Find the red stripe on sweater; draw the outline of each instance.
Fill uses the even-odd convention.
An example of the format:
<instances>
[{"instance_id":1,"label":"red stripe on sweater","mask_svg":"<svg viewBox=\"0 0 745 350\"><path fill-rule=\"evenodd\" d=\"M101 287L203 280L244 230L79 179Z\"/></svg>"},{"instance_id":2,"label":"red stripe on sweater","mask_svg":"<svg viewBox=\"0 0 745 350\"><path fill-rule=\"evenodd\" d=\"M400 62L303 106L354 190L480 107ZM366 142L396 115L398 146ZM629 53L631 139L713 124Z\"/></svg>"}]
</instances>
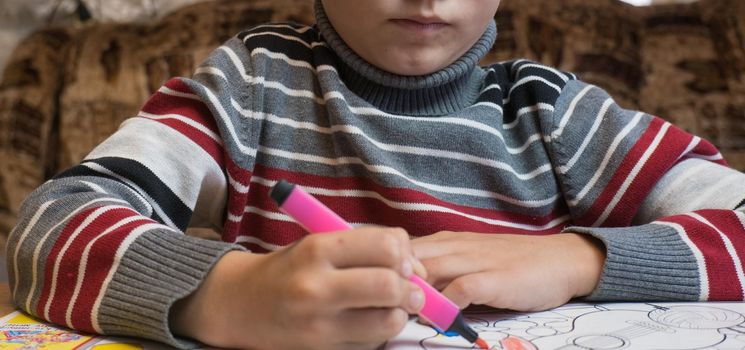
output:
<instances>
[{"instance_id":1,"label":"red stripe on sweater","mask_svg":"<svg viewBox=\"0 0 745 350\"><path fill-rule=\"evenodd\" d=\"M701 252L704 258L709 285L709 300L742 300L743 296L743 292L737 277L735 266L732 258L727 252L725 244L717 231L704 223L692 217L683 215L664 218L659 221L671 222L679 224L684 228L689 239Z\"/></svg>"},{"instance_id":2,"label":"red stripe on sweater","mask_svg":"<svg viewBox=\"0 0 745 350\"><path fill-rule=\"evenodd\" d=\"M176 91L184 93L188 93L193 94L192 90L190 89L188 85L183 82L180 78L170 78L164 85L169 88Z\"/></svg>"},{"instance_id":3,"label":"red stripe on sweater","mask_svg":"<svg viewBox=\"0 0 745 350\"><path fill-rule=\"evenodd\" d=\"M289 245L309 234L295 222L270 219L254 213L246 213L240 227L241 236L251 236L270 244L281 246ZM464 227L464 225L451 222L427 220L420 218L421 220L400 221L398 225L383 223L377 223L385 226L400 227L411 233L420 233L426 235L445 230L460 232L492 232L518 234L553 234L561 231L561 227L540 232L519 230L514 228L494 226L488 226L486 230L480 230L476 227ZM242 245L255 252L265 252L268 250L255 243L242 241Z\"/></svg>"},{"instance_id":4,"label":"red stripe on sweater","mask_svg":"<svg viewBox=\"0 0 745 350\"><path fill-rule=\"evenodd\" d=\"M353 223L404 227L411 235L422 236L445 230L493 233L546 234L559 232L568 222L563 223L541 230L533 230L509 227L497 224L492 224L465 217L457 214L426 210L417 211L393 208L375 198L359 197L343 197L319 195L314 196L346 220ZM262 186L266 190L260 190L255 183L253 189L250 193L249 203L265 211L276 211L277 207L268 196L269 188ZM523 221L511 220L504 220L507 222L534 226L546 224L557 217L552 216ZM241 232L249 232L254 219L246 218Z\"/></svg>"},{"instance_id":5,"label":"red stripe on sweater","mask_svg":"<svg viewBox=\"0 0 745 350\"><path fill-rule=\"evenodd\" d=\"M613 209L608 218L598 226L626 226L630 224L643 200L666 171L680 159L682 153L690 143L692 136L673 126L670 126L655 149L646 161L629 187L627 187L620 200ZM593 225L611 203L613 199L642 157L652 144L665 122L658 118L654 118L646 130L625 157L599 196L588 210L577 222L581 225Z\"/></svg>"},{"instance_id":6,"label":"red stripe on sweater","mask_svg":"<svg viewBox=\"0 0 745 350\"><path fill-rule=\"evenodd\" d=\"M564 226L542 231L530 231L475 222L468 220L453 220L452 216L438 215L421 216L417 215L403 215L407 213L398 213L399 215L388 220L381 220L377 221L373 218L365 223L393 227L401 227L410 234L416 236L423 236L442 231L469 232L478 232L500 234L529 234L534 235L559 233ZM282 246L288 245L307 235L306 231L295 222L291 222L271 219L254 213L245 213L240 226L240 236L253 236L267 243ZM346 217L344 213L340 213L341 217ZM381 214L378 218L385 217ZM353 219L348 221L355 222Z\"/></svg>"},{"instance_id":7,"label":"red stripe on sweater","mask_svg":"<svg viewBox=\"0 0 745 350\"><path fill-rule=\"evenodd\" d=\"M94 207L82 211L70 219L64 227L57 238L49 254L45 260L43 269L44 273L43 287L36 310L37 315L44 316L44 310L51 293L51 289L53 278L53 272L55 263L58 256L66 241L70 238L72 234L92 212L100 207ZM60 321L59 317L54 319L50 319L50 321L59 323ZM64 316L61 320L64 325ZM52 307L55 306L53 302Z\"/></svg>"},{"instance_id":8,"label":"red stripe on sweater","mask_svg":"<svg viewBox=\"0 0 745 350\"><path fill-rule=\"evenodd\" d=\"M708 209L706 210L700 210L695 212L707 220L719 230L728 238L738 255L737 259L730 257L735 263L739 263L741 268L745 271L745 227L743 227L743 223L737 215L735 211L720 209ZM745 295L740 294L727 297L723 300L741 300ZM732 280L732 284L742 285L735 274L729 276ZM721 252L729 255L726 250Z\"/></svg>"},{"instance_id":9,"label":"red stripe on sweater","mask_svg":"<svg viewBox=\"0 0 745 350\"><path fill-rule=\"evenodd\" d=\"M698 155L706 157L722 156L721 155L717 148L707 140L701 138L700 141L689 153L691 155ZM724 158L713 160L711 161L725 166L728 166L728 164Z\"/></svg>"},{"instance_id":10,"label":"red stripe on sweater","mask_svg":"<svg viewBox=\"0 0 745 350\"><path fill-rule=\"evenodd\" d=\"M121 226L95 242L91 248L89 255L82 286L73 308L71 318L74 328L89 332L95 332L92 322L93 307L97 298L104 287L104 282L110 270L114 263L115 253L119 246L126 237L134 230L142 225L154 223L154 221L145 217L141 217L140 219ZM118 220L111 219L111 225L115 224ZM138 214L134 213L126 217L136 216Z\"/></svg>"},{"instance_id":11,"label":"red stripe on sweater","mask_svg":"<svg viewBox=\"0 0 745 350\"><path fill-rule=\"evenodd\" d=\"M54 297L50 306L49 313L50 321L61 324L66 324L65 317L68 305L74 302L72 298L75 284L80 276L78 276L81 260L86 244L102 232L121 220L139 214L129 208L113 208L102 213L85 227L72 239L72 233L79 228L83 221L96 210L103 207L98 207L91 210L87 210L79 215L83 219L72 226L68 225L71 230L66 235L64 241L60 241L55 245L56 251L47 262L48 266L54 266L54 263L59 256L60 262L58 267L57 282ZM99 259L89 259L88 266L93 266L93 270L86 268L85 273L87 274L93 271L102 269L107 272L112 263L107 264ZM61 249L69 241L70 243L64 255L60 257ZM84 285L83 290L88 290L89 286ZM49 273L49 283L53 276ZM47 298L52 295L50 289ZM46 271L53 271L53 268ZM113 255L111 258L113 263Z\"/></svg>"},{"instance_id":12,"label":"red stripe on sweater","mask_svg":"<svg viewBox=\"0 0 745 350\"><path fill-rule=\"evenodd\" d=\"M629 225L636 214L642 202L660 179L679 159L693 138L693 136L676 127L671 125L654 151L647 160L637 176L626 190L618 203L614 209L603 224L605 226L624 226Z\"/></svg>"},{"instance_id":13,"label":"red stripe on sweater","mask_svg":"<svg viewBox=\"0 0 745 350\"><path fill-rule=\"evenodd\" d=\"M391 201L403 203L420 203L438 206L471 215L492 219L512 222L529 223L533 225L543 225L558 217L565 215L568 211L563 200L558 200L553 204L552 212L544 216L533 216L505 210L499 210L467 206L447 202L424 192L406 188L394 188L382 186L369 178L359 177L332 177L300 173L259 165L255 167L255 175L267 179L284 179L304 187L315 187L332 190L354 190L374 192ZM492 199L494 206L509 206L496 199ZM262 203L255 199L249 201L255 206L265 208L255 203ZM367 198L367 200L382 203L376 198ZM267 187L263 186L263 191L268 191ZM526 211L535 209L522 209ZM271 206L267 208L275 208Z\"/></svg>"},{"instance_id":14,"label":"red stripe on sweater","mask_svg":"<svg viewBox=\"0 0 745 350\"><path fill-rule=\"evenodd\" d=\"M156 119L143 116L139 116L142 118L152 120L168 126L183 135L196 144L213 158L220 168L224 168L225 156L223 146L206 134L190 125L176 119Z\"/></svg>"},{"instance_id":15,"label":"red stripe on sweater","mask_svg":"<svg viewBox=\"0 0 745 350\"><path fill-rule=\"evenodd\" d=\"M486 223L457 214L426 210L418 211L392 208L378 198L333 196L316 195L316 197L347 220L354 223L369 224L402 227L413 235L421 236L445 230L499 233L532 234L550 234L559 232L570 222L566 221L542 230L530 230ZM541 226L569 213L561 201L557 201L557 206L552 213L543 217L529 216L510 212L469 207L448 203L421 192L408 189L394 189L383 187L368 179L351 177L336 178L297 173L257 165L255 175L266 179L283 178L306 187L318 187L336 190L353 189L378 192L387 199L403 203L427 203L485 218L533 226ZM239 233L243 236L254 236L267 243L278 245L287 245L305 236L305 232L295 223L270 219L258 214L244 212L244 207L233 207L230 211L233 216L241 217L240 222L226 221L227 231ZM269 212L278 213L276 205L269 197L270 188L260 183L252 183L247 198L247 205ZM239 234L223 237L228 241L233 242L239 238Z\"/></svg>"},{"instance_id":16,"label":"red stripe on sweater","mask_svg":"<svg viewBox=\"0 0 745 350\"><path fill-rule=\"evenodd\" d=\"M182 97L174 96L158 92L151 97L142 107L142 111L148 113L157 115L172 114L181 115L195 121L216 134L219 133L216 122L213 117L211 112L204 103L193 99Z\"/></svg>"},{"instance_id":17,"label":"red stripe on sweater","mask_svg":"<svg viewBox=\"0 0 745 350\"><path fill-rule=\"evenodd\" d=\"M244 193L237 191L234 185L231 183L228 187L227 212L232 215L241 217L248 200L248 193ZM252 172L243 168L234 162L232 157L227 157L226 168L228 174L232 180L243 186L248 187L250 183ZM230 242L234 242L236 238L240 233L240 222L231 221L227 217L223 226L223 240Z\"/></svg>"}]
</instances>

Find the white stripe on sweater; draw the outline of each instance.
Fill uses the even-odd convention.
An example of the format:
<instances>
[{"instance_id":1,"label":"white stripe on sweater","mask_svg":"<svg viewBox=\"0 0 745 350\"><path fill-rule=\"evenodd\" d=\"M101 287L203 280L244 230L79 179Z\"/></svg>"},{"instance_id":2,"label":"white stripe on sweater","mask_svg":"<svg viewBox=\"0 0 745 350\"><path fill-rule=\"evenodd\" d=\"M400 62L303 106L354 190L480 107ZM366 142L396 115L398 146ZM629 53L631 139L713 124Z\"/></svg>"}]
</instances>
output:
<instances>
[{"instance_id":1,"label":"white stripe on sweater","mask_svg":"<svg viewBox=\"0 0 745 350\"><path fill-rule=\"evenodd\" d=\"M263 55L271 59L281 60L288 65L291 66L309 69L312 73L316 70L308 61L298 60L292 59L285 54L272 51L262 47L252 49L251 54L252 58L254 56Z\"/></svg>"},{"instance_id":2,"label":"white stripe on sweater","mask_svg":"<svg viewBox=\"0 0 745 350\"><path fill-rule=\"evenodd\" d=\"M519 122L523 119L522 116L541 110L549 111L550 112L554 112L554 106L544 103L538 103L538 104L521 108L516 112L516 118L512 122L508 123L503 126L505 130L511 129L518 125Z\"/></svg>"},{"instance_id":3,"label":"white stripe on sweater","mask_svg":"<svg viewBox=\"0 0 745 350\"><path fill-rule=\"evenodd\" d=\"M503 99L503 104L506 104L510 102L513 91L517 88L523 85L533 81L538 81L555 90L559 93L561 93L562 88L542 77L536 76L529 76L519 79L510 89L507 98Z\"/></svg>"},{"instance_id":4,"label":"white stripe on sweater","mask_svg":"<svg viewBox=\"0 0 745 350\"><path fill-rule=\"evenodd\" d=\"M501 91L501 87L499 84L495 83L487 86L483 89L482 88L481 93L483 93L489 90L494 89Z\"/></svg>"},{"instance_id":5,"label":"white stripe on sweater","mask_svg":"<svg viewBox=\"0 0 745 350\"><path fill-rule=\"evenodd\" d=\"M217 76L227 81L227 78L224 72L218 68L206 66L202 66L197 68L194 73L195 76L198 75L202 74L211 75Z\"/></svg>"},{"instance_id":6,"label":"white stripe on sweater","mask_svg":"<svg viewBox=\"0 0 745 350\"><path fill-rule=\"evenodd\" d=\"M225 171L228 178L229 183L234 190L238 193L243 194L248 193L250 186L246 185L244 185L232 177L229 172Z\"/></svg>"},{"instance_id":7,"label":"white stripe on sweater","mask_svg":"<svg viewBox=\"0 0 745 350\"><path fill-rule=\"evenodd\" d=\"M297 33L302 34L306 32L312 28L313 27L307 26L302 26L298 28L290 25L284 24L260 24L262 25L257 25L252 28L252 30L263 28L283 28L290 29L296 32Z\"/></svg>"},{"instance_id":8,"label":"white stripe on sweater","mask_svg":"<svg viewBox=\"0 0 745 350\"><path fill-rule=\"evenodd\" d=\"M567 82L569 79L565 74L555 69L549 67L536 64L532 63L523 64L519 67L515 73L516 76L519 76L521 72L524 68L537 68L554 74L565 82ZM528 60L523 59L519 59L521 60L516 60L513 64L513 66L522 63Z\"/></svg>"},{"instance_id":9,"label":"white stripe on sweater","mask_svg":"<svg viewBox=\"0 0 745 350\"><path fill-rule=\"evenodd\" d=\"M314 48L320 46L328 46L323 42L313 42L309 43L299 38L293 36L287 35L271 32L259 32L261 33L256 33L245 36L243 39L244 45L247 40L254 37L263 36L274 36L282 38L291 41L297 42L303 45L308 48Z\"/></svg>"},{"instance_id":10,"label":"white stripe on sweater","mask_svg":"<svg viewBox=\"0 0 745 350\"><path fill-rule=\"evenodd\" d=\"M164 85L165 86L161 86L158 90L160 93L172 96L190 99L195 100L201 102L203 102L200 97L194 94L190 93L186 93L178 91L171 89Z\"/></svg>"},{"instance_id":11,"label":"white stripe on sweater","mask_svg":"<svg viewBox=\"0 0 745 350\"><path fill-rule=\"evenodd\" d=\"M478 102L468 107L487 107L496 110L499 114L503 114L503 107L493 102L481 101L483 102Z\"/></svg>"},{"instance_id":12,"label":"white stripe on sweater","mask_svg":"<svg viewBox=\"0 0 745 350\"><path fill-rule=\"evenodd\" d=\"M712 155L704 155L695 153L691 153L686 156L689 158L695 158L712 161L718 161L724 159L721 153L717 152L716 154Z\"/></svg>"}]
</instances>

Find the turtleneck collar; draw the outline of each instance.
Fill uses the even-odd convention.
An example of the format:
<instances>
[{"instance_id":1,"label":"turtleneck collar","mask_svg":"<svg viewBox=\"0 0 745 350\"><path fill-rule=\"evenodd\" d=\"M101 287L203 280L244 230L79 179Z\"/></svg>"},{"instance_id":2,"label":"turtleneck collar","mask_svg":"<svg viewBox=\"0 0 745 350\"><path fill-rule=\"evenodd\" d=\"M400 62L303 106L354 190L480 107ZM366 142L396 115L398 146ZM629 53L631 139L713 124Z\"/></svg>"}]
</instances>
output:
<instances>
[{"instance_id":1,"label":"turtleneck collar","mask_svg":"<svg viewBox=\"0 0 745 350\"><path fill-rule=\"evenodd\" d=\"M496 40L496 24L492 21L482 36L464 55L448 66L432 74L417 76L406 76L394 74L373 66L358 55L343 41L330 23L320 0L316 0L315 5L316 22L320 33L329 46L341 60L340 74L348 88L365 100L383 111L396 114L415 115L443 115L455 112L472 104L478 95L484 72L476 68L480 59L484 57Z\"/></svg>"}]
</instances>

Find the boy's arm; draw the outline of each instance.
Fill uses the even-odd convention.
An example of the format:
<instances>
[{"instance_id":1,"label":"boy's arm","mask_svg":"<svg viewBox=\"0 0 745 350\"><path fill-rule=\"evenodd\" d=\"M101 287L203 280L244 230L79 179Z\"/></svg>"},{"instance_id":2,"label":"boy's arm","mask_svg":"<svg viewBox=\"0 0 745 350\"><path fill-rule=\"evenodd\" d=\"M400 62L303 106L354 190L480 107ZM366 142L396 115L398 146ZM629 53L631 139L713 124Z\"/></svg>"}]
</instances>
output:
<instances>
[{"instance_id":1,"label":"boy's arm","mask_svg":"<svg viewBox=\"0 0 745 350\"><path fill-rule=\"evenodd\" d=\"M565 231L591 235L603 242L608 255L599 284L589 298L599 300L742 300L744 279L742 266L745 255L745 214L735 210L745 198L745 175L727 167L719 152L708 142L685 132L661 119L639 112L622 109L602 90L580 82L569 82L557 102L555 115L550 124L543 126L550 136L551 157L576 227L569 227Z\"/></svg>"},{"instance_id":2,"label":"boy's arm","mask_svg":"<svg viewBox=\"0 0 745 350\"><path fill-rule=\"evenodd\" d=\"M217 260L228 251L241 248L234 245L187 236L182 233L193 219L221 225L227 189L221 138L211 114L202 102L181 80L173 79L165 84L145 105L137 117L127 120L118 131L91 152L81 164L67 170L47 182L29 196L22 207L19 223L8 239L8 268L14 302L26 312L54 323L92 333L127 335L152 339L182 347L189 344L173 337L168 324L168 313L173 303L194 291Z\"/></svg>"}]
</instances>

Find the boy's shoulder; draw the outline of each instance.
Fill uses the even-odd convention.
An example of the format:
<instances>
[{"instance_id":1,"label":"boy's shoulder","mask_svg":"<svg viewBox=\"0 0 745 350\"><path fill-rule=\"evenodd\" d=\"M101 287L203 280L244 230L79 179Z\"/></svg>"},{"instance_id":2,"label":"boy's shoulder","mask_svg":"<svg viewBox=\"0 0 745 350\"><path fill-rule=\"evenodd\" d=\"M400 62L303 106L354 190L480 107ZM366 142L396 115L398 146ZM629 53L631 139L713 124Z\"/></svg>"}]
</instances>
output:
<instances>
[{"instance_id":1,"label":"boy's shoulder","mask_svg":"<svg viewBox=\"0 0 745 350\"><path fill-rule=\"evenodd\" d=\"M251 27L237 34L236 38L240 39L249 49L258 48L277 48L278 44L282 48L287 48L287 46L298 46L307 49L311 49L316 46L323 44L318 31L315 26L309 26L291 22L280 22L263 24Z\"/></svg>"},{"instance_id":2,"label":"boy's shoulder","mask_svg":"<svg viewBox=\"0 0 745 350\"><path fill-rule=\"evenodd\" d=\"M523 84L533 81L541 82L557 86L562 87L569 81L578 79L576 75L548 65L526 59L512 60L494 63L484 67L503 83L508 85Z\"/></svg>"},{"instance_id":3,"label":"boy's shoulder","mask_svg":"<svg viewBox=\"0 0 745 350\"><path fill-rule=\"evenodd\" d=\"M553 111L556 103L560 96L566 93L565 87L578 79L575 75L547 65L524 59L513 60L495 63L484 67L487 72L485 86L498 86L500 89L488 89L487 91L499 90L499 96L491 96L491 99L501 103L505 122L508 124L519 119L521 115L540 110ZM482 95L483 99L487 97Z\"/></svg>"}]
</instances>

